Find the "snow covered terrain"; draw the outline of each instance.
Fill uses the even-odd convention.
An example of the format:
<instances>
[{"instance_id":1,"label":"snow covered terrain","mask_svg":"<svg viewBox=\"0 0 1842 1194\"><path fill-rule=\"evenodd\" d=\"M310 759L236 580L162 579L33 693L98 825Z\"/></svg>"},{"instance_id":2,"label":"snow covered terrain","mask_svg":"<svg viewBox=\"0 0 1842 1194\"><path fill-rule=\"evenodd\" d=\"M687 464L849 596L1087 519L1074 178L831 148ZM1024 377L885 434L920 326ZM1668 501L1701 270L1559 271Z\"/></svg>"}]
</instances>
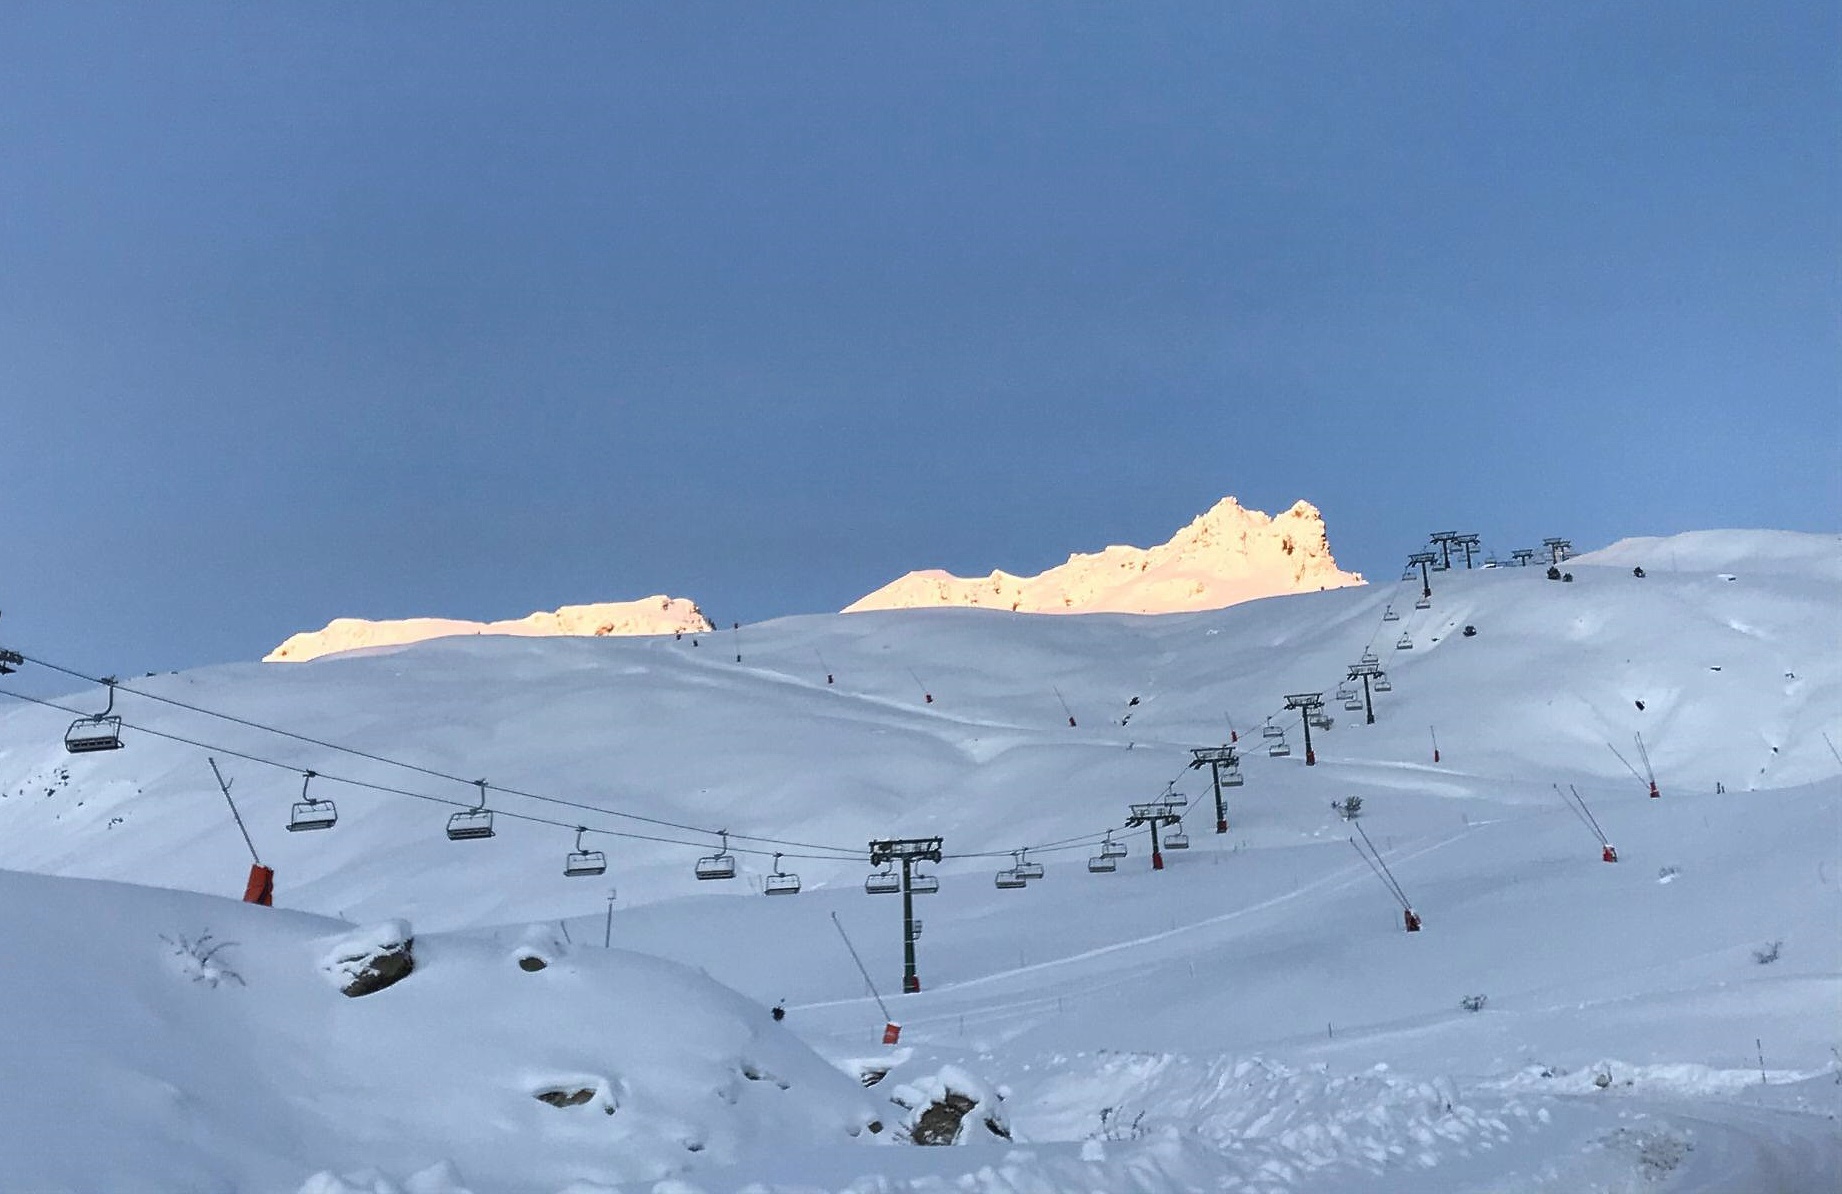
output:
<instances>
[{"instance_id":1,"label":"snow covered terrain","mask_svg":"<svg viewBox=\"0 0 1842 1194\"><path fill-rule=\"evenodd\" d=\"M850 605L845 612L891 609L966 606L1030 613L1167 613L1215 609L1267 596L1339 588L1363 583L1361 575L1340 570L1332 557L1321 512L1302 500L1276 517L1244 509L1229 496L1176 533L1169 542L1146 549L1113 545L1096 554L1072 554L1067 562L1035 576L1016 576L998 570L983 578L961 578L937 569L911 572Z\"/></svg>"},{"instance_id":2,"label":"snow covered terrain","mask_svg":"<svg viewBox=\"0 0 1842 1194\"><path fill-rule=\"evenodd\" d=\"M267 655L263 662L304 662L330 654L371 647L404 645L439 638L465 635L564 636L624 636L670 634L711 630L711 624L692 601L660 594L634 601L563 606L554 612L537 611L520 619L485 623L441 618L419 618L377 621L338 617L321 630L295 633Z\"/></svg>"},{"instance_id":3,"label":"snow covered terrain","mask_svg":"<svg viewBox=\"0 0 1842 1194\"><path fill-rule=\"evenodd\" d=\"M14 1014L0 1053L0 1173L20 1188L446 1192L1327 1191L1814 1191L1842 1177L1842 846L1841 542L1835 536L1714 532L1621 544L1570 561L1571 584L1522 568L1434 573L1431 608L1414 610L1418 583L1293 595L1206 613L1038 618L982 609L787 618L712 638L458 638L274 668L243 664L131 681L117 695L125 750L72 757L58 741L72 715L25 703L0 712L0 867L1 939L0 1001ZM870 838L941 835L940 893L916 898L920 993L901 995L901 901L864 894ZM340 949L403 934L406 920L427 958L395 986L353 999L340 993ZM1151 870L1146 829L1121 829L1128 806L1173 788L1189 800L1188 845ZM216 756L277 888L275 910L236 904L251 858L204 759ZM1226 834L1190 748L1227 743L1233 730L1246 784L1226 790ZM1330 695L1366 649L1389 676L1371 724ZM1346 798L1425 926L1414 934L1332 803ZM443 822L478 801L477 776L498 819L492 839L450 842ZM1314 767L1284 695L1324 691L1334 725L1313 735ZM333 829L286 832L308 768L311 794L338 802ZM579 825L610 865L601 877L564 877ZM719 850L721 828L740 866L735 880L697 882L692 863ZM999 891L992 874L1028 845L1045 878ZM838 933L843 926L902 1031L897 1047ZM949 1149L903 1145L946 1107L958 1114ZM1114 874L1088 872L1106 831L1129 848ZM800 893L762 898L778 850ZM1285 726L1289 755L1269 758L1261 725ZM1617 855L1563 799L1571 784ZM88 688L56 704L93 713L103 698Z\"/></svg>"}]
</instances>

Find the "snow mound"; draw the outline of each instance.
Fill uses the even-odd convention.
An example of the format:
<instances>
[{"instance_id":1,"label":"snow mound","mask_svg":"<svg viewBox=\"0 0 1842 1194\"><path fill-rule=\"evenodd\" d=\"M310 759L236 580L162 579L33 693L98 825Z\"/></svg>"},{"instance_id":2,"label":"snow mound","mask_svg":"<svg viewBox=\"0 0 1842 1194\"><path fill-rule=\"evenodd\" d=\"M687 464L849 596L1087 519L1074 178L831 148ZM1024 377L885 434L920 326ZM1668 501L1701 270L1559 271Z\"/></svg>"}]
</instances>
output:
<instances>
[{"instance_id":1,"label":"snow mound","mask_svg":"<svg viewBox=\"0 0 1842 1194\"><path fill-rule=\"evenodd\" d=\"M38 1191L243 1189L440 1194L664 1181L787 1147L852 1146L875 1110L857 1083L819 1058L757 1005L690 969L639 954L593 949L558 954L541 973L521 970L492 939L468 935L416 935L417 967L382 999L347 999L315 973L317 961L408 939L401 921L359 930L317 917L184 893L0 871L0 955L34 962L0 969L0 1004L9 1011L0 1056L10 1111L0 1122L0 1187ZM220 982L197 982L167 964L173 942L204 940Z\"/></svg>"},{"instance_id":2,"label":"snow mound","mask_svg":"<svg viewBox=\"0 0 1842 1194\"><path fill-rule=\"evenodd\" d=\"M321 630L294 634L263 658L265 662L304 662L330 654L375 647L399 646L440 638L467 635L505 635L527 637L594 637L672 634L711 630L712 625L693 601L683 598L656 595L628 602L568 605L551 612L538 611L516 620L480 622L429 617L378 621L338 617Z\"/></svg>"},{"instance_id":3,"label":"snow mound","mask_svg":"<svg viewBox=\"0 0 1842 1194\"><path fill-rule=\"evenodd\" d=\"M1842 583L1842 536L1759 530L1709 530L1682 533L1670 536L1625 538L1599 550L1573 557L1575 563L1644 568L1648 572L1688 572L1741 574L1817 576Z\"/></svg>"},{"instance_id":4,"label":"snow mound","mask_svg":"<svg viewBox=\"0 0 1842 1194\"><path fill-rule=\"evenodd\" d=\"M1067 562L1035 576L1017 576L996 570L984 578L963 578L938 570L913 571L845 608L847 613L886 609L970 606L1029 613L1081 613L1104 612L1151 614L1215 609L1268 596L1362 585L1362 576L1340 570L1332 557L1322 516L1315 507L1301 500L1277 517L1245 509L1229 496L1174 535L1167 543L1146 549L1113 545L1096 554L1072 554Z\"/></svg>"}]
</instances>

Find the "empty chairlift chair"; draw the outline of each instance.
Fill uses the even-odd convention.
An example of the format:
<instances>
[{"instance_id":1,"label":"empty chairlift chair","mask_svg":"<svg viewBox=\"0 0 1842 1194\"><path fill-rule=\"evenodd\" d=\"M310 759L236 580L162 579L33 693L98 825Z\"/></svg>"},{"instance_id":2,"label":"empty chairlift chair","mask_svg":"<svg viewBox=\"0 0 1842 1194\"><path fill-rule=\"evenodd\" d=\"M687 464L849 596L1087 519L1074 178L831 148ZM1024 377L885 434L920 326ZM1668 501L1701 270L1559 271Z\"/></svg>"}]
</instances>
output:
<instances>
[{"instance_id":1,"label":"empty chairlift chair","mask_svg":"<svg viewBox=\"0 0 1842 1194\"><path fill-rule=\"evenodd\" d=\"M1238 787L1244 785L1244 778L1237 763L1222 770L1220 774L1220 781L1223 787Z\"/></svg>"},{"instance_id":2,"label":"empty chairlift chair","mask_svg":"<svg viewBox=\"0 0 1842 1194\"><path fill-rule=\"evenodd\" d=\"M93 716L76 718L68 727L64 740L66 751L73 754L114 750L122 748L120 716L112 714L116 680L111 677L103 681L108 687L108 705L102 713Z\"/></svg>"},{"instance_id":3,"label":"empty chairlift chair","mask_svg":"<svg viewBox=\"0 0 1842 1194\"><path fill-rule=\"evenodd\" d=\"M1374 678L1372 682L1373 691L1383 693L1391 692L1393 686L1385 673L1378 673Z\"/></svg>"},{"instance_id":4,"label":"empty chairlift chair","mask_svg":"<svg viewBox=\"0 0 1842 1194\"><path fill-rule=\"evenodd\" d=\"M1170 826L1163 836L1162 843L1164 850L1183 850L1189 847L1188 838L1180 823Z\"/></svg>"},{"instance_id":5,"label":"empty chairlift chair","mask_svg":"<svg viewBox=\"0 0 1842 1194\"><path fill-rule=\"evenodd\" d=\"M316 772L310 770L303 772L303 786L300 800L293 804L287 830L292 831L302 831L328 829L334 826L337 820L336 806L333 801L317 799L308 793L308 787L312 778L316 777Z\"/></svg>"},{"instance_id":6,"label":"empty chairlift chair","mask_svg":"<svg viewBox=\"0 0 1842 1194\"><path fill-rule=\"evenodd\" d=\"M1019 877L1027 881L1032 880L1041 880L1046 872L1042 863L1027 860L1027 849L1016 851L1014 856L1015 861L1013 869Z\"/></svg>"},{"instance_id":7,"label":"empty chairlift chair","mask_svg":"<svg viewBox=\"0 0 1842 1194\"><path fill-rule=\"evenodd\" d=\"M1424 596L1415 601L1414 606L1415 610L1425 610L1430 608L1430 599Z\"/></svg>"},{"instance_id":8,"label":"empty chairlift chair","mask_svg":"<svg viewBox=\"0 0 1842 1194\"><path fill-rule=\"evenodd\" d=\"M1400 616L1393 608L1391 603L1385 608L1382 620L1386 622L1394 622L1399 621Z\"/></svg>"},{"instance_id":9,"label":"empty chairlift chair","mask_svg":"<svg viewBox=\"0 0 1842 1194\"><path fill-rule=\"evenodd\" d=\"M564 871L565 877L590 877L604 874L607 868L607 860L604 852L586 850L583 845L582 836L587 832L586 827L578 826L576 830L576 838L575 849L567 855Z\"/></svg>"},{"instance_id":10,"label":"empty chairlift chair","mask_svg":"<svg viewBox=\"0 0 1842 1194\"><path fill-rule=\"evenodd\" d=\"M871 873L865 880L865 890L867 894L896 894L902 890L901 876L890 869Z\"/></svg>"},{"instance_id":11,"label":"empty chairlift chair","mask_svg":"<svg viewBox=\"0 0 1842 1194\"><path fill-rule=\"evenodd\" d=\"M995 887L1001 890L1020 889L1027 886L1027 881L1013 869L1007 869L996 872L995 879Z\"/></svg>"},{"instance_id":12,"label":"empty chairlift chair","mask_svg":"<svg viewBox=\"0 0 1842 1194\"><path fill-rule=\"evenodd\" d=\"M1346 711L1360 711L1364 709L1364 701L1362 696L1352 691L1351 694L1344 698L1343 705Z\"/></svg>"},{"instance_id":13,"label":"empty chairlift chair","mask_svg":"<svg viewBox=\"0 0 1842 1194\"><path fill-rule=\"evenodd\" d=\"M1413 642L1409 633L1403 633L1397 641L1395 645L1397 650L1409 650L1413 649Z\"/></svg>"},{"instance_id":14,"label":"empty chairlift chair","mask_svg":"<svg viewBox=\"0 0 1842 1194\"><path fill-rule=\"evenodd\" d=\"M1282 730L1278 735L1270 738L1267 747L1267 752L1270 758L1288 757L1291 753L1289 745L1284 738Z\"/></svg>"},{"instance_id":15,"label":"empty chairlift chair","mask_svg":"<svg viewBox=\"0 0 1842 1194\"><path fill-rule=\"evenodd\" d=\"M1104 853L1088 858L1087 868L1090 873L1113 873L1117 871L1117 860L1113 857L1107 855Z\"/></svg>"},{"instance_id":16,"label":"empty chairlift chair","mask_svg":"<svg viewBox=\"0 0 1842 1194\"><path fill-rule=\"evenodd\" d=\"M774 870L765 880L763 891L765 895L787 895L796 894L802 889L799 875L782 871L780 864L781 854L777 852L774 856Z\"/></svg>"},{"instance_id":17,"label":"empty chairlift chair","mask_svg":"<svg viewBox=\"0 0 1842 1194\"><path fill-rule=\"evenodd\" d=\"M1128 856L1128 848L1126 843L1113 840L1109 833L1103 842L1101 849L1101 855L1106 858L1115 859Z\"/></svg>"},{"instance_id":18,"label":"empty chairlift chair","mask_svg":"<svg viewBox=\"0 0 1842 1194\"><path fill-rule=\"evenodd\" d=\"M926 894L936 894L939 890L939 880L937 875L914 872L910 877L910 892L915 895Z\"/></svg>"},{"instance_id":19,"label":"empty chairlift chair","mask_svg":"<svg viewBox=\"0 0 1842 1194\"><path fill-rule=\"evenodd\" d=\"M450 840L470 840L494 837L494 815L487 807L487 785L484 779L474 782L479 791L479 802L474 808L453 813L448 820L446 833Z\"/></svg>"},{"instance_id":20,"label":"empty chairlift chair","mask_svg":"<svg viewBox=\"0 0 1842 1194\"><path fill-rule=\"evenodd\" d=\"M736 873L736 860L733 854L728 852L726 831L719 831L721 845L718 852L712 855L700 857L695 864L695 877L699 880L725 880L734 878Z\"/></svg>"}]
</instances>

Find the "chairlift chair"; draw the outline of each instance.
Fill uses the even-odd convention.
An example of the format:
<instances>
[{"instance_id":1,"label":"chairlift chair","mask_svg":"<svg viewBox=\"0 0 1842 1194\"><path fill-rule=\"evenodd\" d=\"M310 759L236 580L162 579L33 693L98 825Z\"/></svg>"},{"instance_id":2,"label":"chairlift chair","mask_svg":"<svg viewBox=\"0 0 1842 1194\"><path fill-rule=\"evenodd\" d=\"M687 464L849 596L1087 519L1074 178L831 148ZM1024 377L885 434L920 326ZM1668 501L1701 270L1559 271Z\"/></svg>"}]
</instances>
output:
<instances>
[{"instance_id":1,"label":"chairlift chair","mask_svg":"<svg viewBox=\"0 0 1842 1194\"><path fill-rule=\"evenodd\" d=\"M1415 610L1426 610L1430 608L1431 603L1429 598L1423 596L1415 601L1414 606Z\"/></svg>"},{"instance_id":2,"label":"chairlift chair","mask_svg":"<svg viewBox=\"0 0 1842 1194\"><path fill-rule=\"evenodd\" d=\"M910 893L915 895L926 894L936 894L939 890L939 879L937 875L916 873L910 873Z\"/></svg>"},{"instance_id":3,"label":"chairlift chair","mask_svg":"<svg viewBox=\"0 0 1842 1194\"><path fill-rule=\"evenodd\" d=\"M75 719L68 728L64 740L66 751L73 754L90 753L120 749L123 745L120 732L122 719L119 715L112 715L115 687L114 678L106 678L104 682L108 688L108 705L101 714Z\"/></svg>"},{"instance_id":4,"label":"chairlift chair","mask_svg":"<svg viewBox=\"0 0 1842 1194\"><path fill-rule=\"evenodd\" d=\"M1244 778L1237 765L1221 770L1220 775L1220 781L1223 787L1238 787L1244 785Z\"/></svg>"},{"instance_id":5,"label":"chairlift chair","mask_svg":"<svg viewBox=\"0 0 1842 1194\"><path fill-rule=\"evenodd\" d=\"M716 854L701 857L697 860L694 873L697 880L725 880L734 878L736 873L736 859L727 849L727 831L719 831L721 846Z\"/></svg>"},{"instance_id":6,"label":"chairlift chair","mask_svg":"<svg viewBox=\"0 0 1842 1194\"><path fill-rule=\"evenodd\" d=\"M1399 621L1400 616L1393 608L1391 603L1385 609L1382 620L1386 622L1392 622Z\"/></svg>"},{"instance_id":7,"label":"chairlift chair","mask_svg":"<svg viewBox=\"0 0 1842 1194\"><path fill-rule=\"evenodd\" d=\"M478 780L474 782L479 791L479 803L474 808L453 813L448 820L446 833L449 839L459 841L494 837L493 814L487 807L487 786L485 780Z\"/></svg>"},{"instance_id":8,"label":"chairlift chair","mask_svg":"<svg viewBox=\"0 0 1842 1194\"><path fill-rule=\"evenodd\" d=\"M1283 738L1284 734L1283 728L1275 725L1268 721L1262 728L1261 733L1263 738L1270 739L1279 738Z\"/></svg>"},{"instance_id":9,"label":"chairlift chair","mask_svg":"<svg viewBox=\"0 0 1842 1194\"><path fill-rule=\"evenodd\" d=\"M865 880L865 890L867 894L895 894L901 891L901 876L890 870L872 872Z\"/></svg>"},{"instance_id":10,"label":"chairlift chair","mask_svg":"<svg viewBox=\"0 0 1842 1194\"><path fill-rule=\"evenodd\" d=\"M1379 662L1379 658L1371 648L1365 648L1360 658L1359 662L1366 664L1374 664Z\"/></svg>"},{"instance_id":11,"label":"chairlift chair","mask_svg":"<svg viewBox=\"0 0 1842 1194\"><path fill-rule=\"evenodd\" d=\"M582 839L587 827L576 828L576 838L575 849L567 855L564 871L565 877L590 877L604 874L607 868L605 852L585 850Z\"/></svg>"},{"instance_id":12,"label":"chairlift chair","mask_svg":"<svg viewBox=\"0 0 1842 1194\"><path fill-rule=\"evenodd\" d=\"M1007 869L996 872L995 879L995 887L1000 890L1019 889L1027 886L1027 881L1013 869Z\"/></svg>"},{"instance_id":13,"label":"chairlift chair","mask_svg":"<svg viewBox=\"0 0 1842 1194\"><path fill-rule=\"evenodd\" d=\"M1291 753L1289 745L1281 738L1272 742L1267 748L1268 755L1272 758L1288 757Z\"/></svg>"},{"instance_id":14,"label":"chairlift chair","mask_svg":"<svg viewBox=\"0 0 1842 1194\"><path fill-rule=\"evenodd\" d=\"M1361 696L1353 694L1344 699L1343 706L1347 711L1360 711L1364 709L1364 702Z\"/></svg>"},{"instance_id":15,"label":"chairlift chair","mask_svg":"<svg viewBox=\"0 0 1842 1194\"><path fill-rule=\"evenodd\" d=\"M1016 860L1013 869L1018 876L1025 880L1039 880L1044 877L1045 869L1042 863L1027 860L1027 850L1018 850L1014 856Z\"/></svg>"},{"instance_id":16,"label":"chairlift chair","mask_svg":"<svg viewBox=\"0 0 1842 1194\"><path fill-rule=\"evenodd\" d=\"M1087 868L1090 873L1113 873L1117 871L1117 862L1115 858L1104 853L1088 858Z\"/></svg>"},{"instance_id":17,"label":"chairlift chair","mask_svg":"<svg viewBox=\"0 0 1842 1194\"><path fill-rule=\"evenodd\" d=\"M316 772L309 770L303 773L303 785L301 799L293 804L287 830L292 831L302 831L326 829L333 827L337 820L337 811L333 801L316 799L308 793L308 787L312 778L316 777Z\"/></svg>"},{"instance_id":18,"label":"chairlift chair","mask_svg":"<svg viewBox=\"0 0 1842 1194\"><path fill-rule=\"evenodd\" d=\"M763 891L765 895L786 895L797 894L801 889L801 881L797 874L784 872L780 865L781 854L777 852L774 856L774 870L765 880Z\"/></svg>"},{"instance_id":19,"label":"chairlift chair","mask_svg":"<svg viewBox=\"0 0 1842 1194\"><path fill-rule=\"evenodd\" d=\"M1413 649L1413 642L1409 633L1404 633L1397 641L1395 645L1397 650L1409 650Z\"/></svg>"},{"instance_id":20,"label":"chairlift chair","mask_svg":"<svg viewBox=\"0 0 1842 1194\"><path fill-rule=\"evenodd\" d=\"M1163 848L1169 850L1182 850L1190 847L1187 835L1180 825L1174 825L1165 832L1162 841Z\"/></svg>"},{"instance_id":21,"label":"chairlift chair","mask_svg":"<svg viewBox=\"0 0 1842 1194\"><path fill-rule=\"evenodd\" d=\"M1327 730L1333 726L1333 719L1322 711L1308 715L1308 722L1314 729Z\"/></svg>"},{"instance_id":22,"label":"chairlift chair","mask_svg":"<svg viewBox=\"0 0 1842 1194\"><path fill-rule=\"evenodd\" d=\"M1373 691L1381 693L1392 692L1392 685L1386 674L1377 674L1372 681L1372 687Z\"/></svg>"},{"instance_id":23,"label":"chairlift chair","mask_svg":"<svg viewBox=\"0 0 1842 1194\"><path fill-rule=\"evenodd\" d=\"M1102 843L1100 855L1111 860L1128 856L1128 847L1126 843L1113 840L1109 834Z\"/></svg>"}]
</instances>

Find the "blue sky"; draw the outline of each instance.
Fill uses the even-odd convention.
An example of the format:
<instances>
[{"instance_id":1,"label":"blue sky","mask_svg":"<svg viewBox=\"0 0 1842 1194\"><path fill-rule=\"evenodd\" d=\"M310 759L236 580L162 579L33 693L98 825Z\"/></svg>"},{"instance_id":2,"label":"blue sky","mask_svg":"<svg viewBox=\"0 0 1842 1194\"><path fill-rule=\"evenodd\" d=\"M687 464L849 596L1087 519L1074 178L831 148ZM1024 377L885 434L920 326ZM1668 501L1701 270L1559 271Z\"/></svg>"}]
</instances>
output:
<instances>
[{"instance_id":1,"label":"blue sky","mask_svg":"<svg viewBox=\"0 0 1842 1194\"><path fill-rule=\"evenodd\" d=\"M0 4L0 637L88 667L127 672L257 656L287 634L341 615L494 617L663 591L696 598L721 622L837 608L910 568L1033 571L1111 542L1155 543L1226 493L1271 511L1304 497L1324 509L1339 562L1386 579L1430 529L1475 529L1500 550L1564 533L1580 544L1711 526L1838 530L1842 75L1834 4L121 5Z\"/></svg>"}]
</instances>

